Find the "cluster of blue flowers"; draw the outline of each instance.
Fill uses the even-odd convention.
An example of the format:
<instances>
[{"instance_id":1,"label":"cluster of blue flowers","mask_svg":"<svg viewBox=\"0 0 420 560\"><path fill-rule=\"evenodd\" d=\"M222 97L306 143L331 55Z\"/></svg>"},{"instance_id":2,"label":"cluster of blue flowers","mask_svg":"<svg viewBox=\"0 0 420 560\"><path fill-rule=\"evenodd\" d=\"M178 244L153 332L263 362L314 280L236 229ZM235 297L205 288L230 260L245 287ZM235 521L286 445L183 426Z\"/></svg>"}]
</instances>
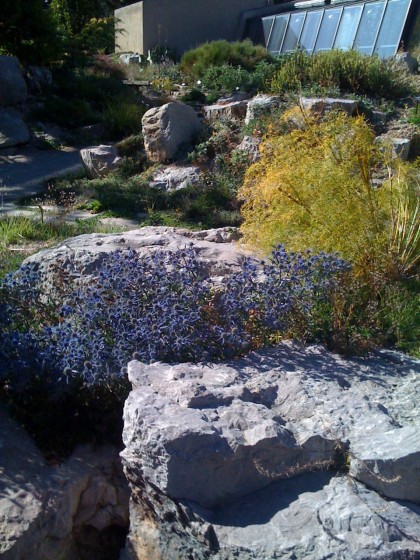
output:
<instances>
[{"instance_id":1,"label":"cluster of blue flowers","mask_svg":"<svg viewBox=\"0 0 420 560\"><path fill-rule=\"evenodd\" d=\"M289 253L281 246L276 248L268 262L257 263L249 257L243 260L240 271L227 277L221 287L211 286L192 246L175 252L157 252L147 257L141 257L133 250L114 252L105 259L93 280L64 294L60 306L46 303L40 294L36 267L30 264L22 266L16 273L8 276L0 287L0 360L4 367L0 374L0 382L20 391L28 382L41 381L53 390L70 391L73 383L82 381L86 387L107 386L111 389L124 380L126 363L133 357L145 362L159 360L169 362L213 360L228 358L245 353L255 346L255 339L262 333L287 332L295 313L308 314L316 302L328 296L339 274L348 268L347 264L336 256L325 254L305 254Z\"/></svg>"}]
</instances>

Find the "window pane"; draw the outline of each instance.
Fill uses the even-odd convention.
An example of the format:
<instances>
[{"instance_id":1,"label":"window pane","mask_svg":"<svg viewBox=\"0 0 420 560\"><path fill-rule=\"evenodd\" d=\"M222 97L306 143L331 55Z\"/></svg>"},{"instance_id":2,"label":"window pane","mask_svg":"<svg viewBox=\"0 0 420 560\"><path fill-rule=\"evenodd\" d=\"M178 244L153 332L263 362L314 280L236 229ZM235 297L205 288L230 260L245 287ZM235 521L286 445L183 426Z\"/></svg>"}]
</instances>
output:
<instances>
[{"instance_id":1,"label":"window pane","mask_svg":"<svg viewBox=\"0 0 420 560\"><path fill-rule=\"evenodd\" d=\"M345 7L343 13L339 26L339 27L334 44L334 48L347 50L352 48L360 16L363 6L357 6Z\"/></svg>"},{"instance_id":2,"label":"window pane","mask_svg":"<svg viewBox=\"0 0 420 560\"><path fill-rule=\"evenodd\" d=\"M276 54L279 52L285 31L287 24L288 16L277 16L275 20L273 30L272 30L268 46L268 50L272 53Z\"/></svg>"},{"instance_id":3,"label":"window pane","mask_svg":"<svg viewBox=\"0 0 420 560\"><path fill-rule=\"evenodd\" d=\"M268 17L266 18L262 18L263 29L264 37L264 41L265 45L267 45L270 34L271 29L274 18L275 17Z\"/></svg>"},{"instance_id":4,"label":"window pane","mask_svg":"<svg viewBox=\"0 0 420 560\"><path fill-rule=\"evenodd\" d=\"M296 48L305 17L305 13L299 13L295 14L291 14L288 28L286 34L282 49L282 52L292 51Z\"/></svg>"},{"instance_id":5,"label":"window pane","mask_svg":"<svg viewBox=\"0 0 420 560\"><path fill-rule=\"evenodd\" d=\"M319 25L323 12L324 11L311 11L313 12L308 12L306 18L300 41L300 45L309 52L313 51L314 46L318 31Z\"/></svg>"},{"instance_id":6,"label":"window pane","mask_svg":"<svg viewBox=\"0 0 420 560\"><path fill-rule=\"evenodd\" d=\"M375 49L375 53L382 57L387 57L392 56L396 53L402 32L403 26L407 12L410 3L409 0L389 0L377 41Z\"/></svg>"},{"instance_id":7,"label":"window pane","mask_svg":"<svg viewBox=\"0 0 420 560\"><path fill-rule=\"evenodd\" d=\"M384 2L375 2L373 3L365 4L361 20L355 41L354 48L363 53L369 55L373 54L374 44L377 32L380 24L381 18L384 8Z\"/></svg>"},{"instance_id":8,"label":"window pane","mask_svg":"<svg viewBox=\"0 0 420 560\"><path fill-rule=\"evenodd\" d=\"M340 7L339 8L331 9L325 10L324 17L323 17L315 47L315 51L326 50L332 48L335 34L340 17L341 11Z\"/></svg>"}]
</instances>

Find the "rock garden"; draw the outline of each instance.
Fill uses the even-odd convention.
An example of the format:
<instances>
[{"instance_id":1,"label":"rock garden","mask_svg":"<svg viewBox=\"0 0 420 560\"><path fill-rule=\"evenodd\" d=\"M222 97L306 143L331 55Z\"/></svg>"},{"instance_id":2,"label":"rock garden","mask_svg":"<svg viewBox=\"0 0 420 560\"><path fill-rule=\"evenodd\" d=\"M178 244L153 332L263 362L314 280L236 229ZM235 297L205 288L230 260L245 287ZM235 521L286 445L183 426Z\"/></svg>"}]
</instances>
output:
<instances>
[{"instance_id":1,"label":"rock garden","mask_svg":"<svg viewBox=\"0 0 420 560\"><path fill-rule=\"evenodd\" d=\"M0 554L6 560L225 560L420 559L420 518L419 213L420 114L415 60L407 53L389 61L334 50L309 56L298 51L277 59L253 44L218 41L185 53L179 62L158 48L146 62L137 56L88 56L83 62L51 64L52 71L26 65L24 72L16 56L0 55L0 106L0 156L22 143L44 143L44 149L55 150L47 131L59 129L63 143L79 148L85 174L52 181L36 199L34 218L2 216L0 311ZM51 223L44 210L52 201L61 208L60 218ZM67 216L76 210L90 213L88 220L69 225ZM49 240L44 248L27 244Z\"/></svg>"}]
</instances>

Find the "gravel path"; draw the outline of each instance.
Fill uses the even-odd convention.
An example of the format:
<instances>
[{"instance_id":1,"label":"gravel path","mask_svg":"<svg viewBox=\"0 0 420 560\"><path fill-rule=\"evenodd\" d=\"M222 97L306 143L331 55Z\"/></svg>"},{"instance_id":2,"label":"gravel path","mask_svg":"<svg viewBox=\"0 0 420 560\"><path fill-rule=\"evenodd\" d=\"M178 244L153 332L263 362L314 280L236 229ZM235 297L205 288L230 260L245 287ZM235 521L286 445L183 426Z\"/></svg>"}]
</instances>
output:
<instances>
[{"instance_id":1,"label":"gravel path","mask_svg":"<svg viewBox=\"0 0 420 560\"><path fill-rule=\"evenodd\" d=\"M43 190L45 182L50 179L78 173L83 170L78 148L67 148L63 150L40 150L29 147L20 149L18 153L11 155L0 155L0 208L9 208L21 198L35 194Z\"/></svg>"}]
</instances>

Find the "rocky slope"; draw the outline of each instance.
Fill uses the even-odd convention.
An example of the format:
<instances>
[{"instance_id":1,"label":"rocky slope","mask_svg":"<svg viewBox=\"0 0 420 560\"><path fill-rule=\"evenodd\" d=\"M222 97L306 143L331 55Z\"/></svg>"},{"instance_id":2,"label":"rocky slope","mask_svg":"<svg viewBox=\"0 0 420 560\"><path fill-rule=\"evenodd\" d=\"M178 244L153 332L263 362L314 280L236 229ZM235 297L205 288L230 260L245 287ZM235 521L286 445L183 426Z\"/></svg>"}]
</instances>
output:
<instances>
[{"instance_id":1,"label":"rocky slope","mask_svg":"<svg viewBox=\"0 0 420 560\"><path fill-rule=\"evenodd\" d=\"M231 363L198 365L184 364L173 366L158 363L147 366L135 361L129 364L129 377L133 387L125 406L123 464L132 490L131 525L125 558L136 560L211 558L215 560L246 559L321 559L420 558L420 438L419 425L420 365L391 352L375 358L345 360L317 346L305 347L286 342L276 349L261 351Z\"/></svg>"}]
</instances>

